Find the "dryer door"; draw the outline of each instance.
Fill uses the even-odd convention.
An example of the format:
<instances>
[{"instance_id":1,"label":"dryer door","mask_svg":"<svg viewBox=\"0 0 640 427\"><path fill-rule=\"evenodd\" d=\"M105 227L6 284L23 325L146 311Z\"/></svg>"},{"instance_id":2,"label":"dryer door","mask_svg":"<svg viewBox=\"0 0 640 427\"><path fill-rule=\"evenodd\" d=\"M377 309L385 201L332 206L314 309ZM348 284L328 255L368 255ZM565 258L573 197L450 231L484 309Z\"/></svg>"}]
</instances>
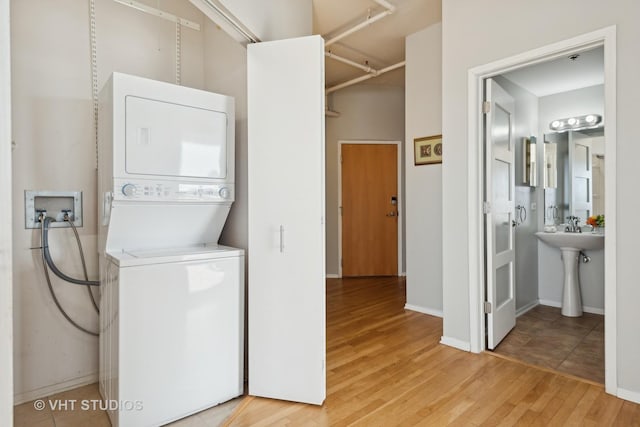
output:
<instances>
[{"instance_id":1,"label":"dryer door","mask_svg":"<svg viewBox=\"0 0 640 427\"><path fill-rule=\"evenodd\" d=\"M126 155L125 165L127 173L163 177L223 179L227 177L227 116L224 112L215 111L129 95L126 99Z\"/></svg>"}]
</instances>

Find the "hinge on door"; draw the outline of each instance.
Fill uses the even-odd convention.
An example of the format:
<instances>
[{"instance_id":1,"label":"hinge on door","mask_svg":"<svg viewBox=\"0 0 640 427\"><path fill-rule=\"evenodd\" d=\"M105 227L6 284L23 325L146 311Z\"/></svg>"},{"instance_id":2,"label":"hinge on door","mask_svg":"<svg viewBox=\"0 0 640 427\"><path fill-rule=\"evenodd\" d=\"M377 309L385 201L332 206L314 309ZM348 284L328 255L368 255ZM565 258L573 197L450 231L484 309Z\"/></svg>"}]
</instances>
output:
<instances>
[{"instance_id":1,"label":"hinge on door","mask_svg":"<svg viewBox=\"0 0 640 427\"><path fill-rule=\"evenodd\" d=\"M491 103L488 101L484 101L482 105L482 112L485 114L489 113L491 108Z\"/></svg>"},{"instance_id":2,"label":"hinge on door","mask_svg":"<svg viewBox=\"0 0 640 427\"><path fill-rule=\"evenodd\" d=\"M339 213L342 217L343 213L343 207L341 206L339 206Z\"/></svg>"},{"instance_id":3,"label":"hinge on door","mask_svg":"<svg viewBox=\"0 0 640 427\"><path fill-rule=\"evenodd\" d=\"M486 301L484 303L484 313L487 314L491 313L492 311L492 307L490 302Z\"/></svg>"},{"instance_id":4,"label":"hinge on door","mask_svg":"<svg viewBox=\"0 0 640 427\"><path fill-rule=\"evenodd\" d=\"M491 212L491 206L490 202L486 201L484 201L483 204L483 213L486 214L492 213Z\"/></svg>"},{"instance_id":5,"label":"hinge on door","mask_svg":"<svg viewBox=\"0 0 640 427\"><path fill-rule=\"evenodd\" d=\"M341 153L340 158L340 163L344 162L343 161L343 158Z\"/></svg>"},{"instance_id":6,"label":"hinge on door","mask_svg":"<svg viewBox=\"0 0 640 427\"><path fill-rule=\"evenodd\" d=\"M340 262L340 266L342 269L343 265L343 260L341 257Z\"/></svg>"}]
</instances>

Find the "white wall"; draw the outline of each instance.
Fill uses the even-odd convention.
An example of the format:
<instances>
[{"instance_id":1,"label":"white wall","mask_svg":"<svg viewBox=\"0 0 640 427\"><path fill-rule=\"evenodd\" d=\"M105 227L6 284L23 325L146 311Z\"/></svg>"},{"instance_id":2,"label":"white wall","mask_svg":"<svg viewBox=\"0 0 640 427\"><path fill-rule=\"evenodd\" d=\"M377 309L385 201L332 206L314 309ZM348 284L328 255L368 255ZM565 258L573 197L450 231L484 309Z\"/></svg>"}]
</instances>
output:
<instances>
[{"instance_id":1,"label":"white wall","mask_svg":"<svg viewBox=\"0 0 640 427\"><path fill-rule=\"evenodd\" d=\"M564 268L559 249L540 242L538 248L539 270L538 274L539 284L539 298L541 304L560 307L562 303L562 295L564 276ZM604 313L604 250L584 251L592 260L586 264L579 260L579 277L583 309L587 312Z\"/></svg>"},{"instance_id":2,"label":"white wall","mask_svg":"<svg viewBox=\"0 0 640 427\"><path fill-rule=\"evenodd\" d=\"M211 20L205 18L204 29L204 75L205 89L235 97L236 107L236 156L235 175L236 197L220 240L223 244L247 250L247 71L246 48L235 41L236 33L228 34ZM257 36L264 41L312 35L312 5L310 0L269 0L265 1L245 0L219 0L229 11ZM250 259L247 252L245 262ZM274 109L278 102L274 99Z\"/></svg>"},{"instance_id":3,"label":"white wall","mask_svg":"<svg viewBox=\"0 0 640 427\"><path fill-rule=\"evenodd\" d=\"M539 98L540 132L541 136L546 133L550 133L549 125L553 120L588 114L598 114L603 116L603 122L606 127L606 117L604 117L604 85L597 85L546 96Z\"/></svg>"},{"instance_id":4,"label":"white wall","mask_svg":"<svg viewBox=\"0 0 640 427\"><path fill-rule=\"evenodd\" d=\"M415 166L414 161L414 138L442 134L442 85L442 24L438 23L407 37L406 42L406 55L405 82L406 94L405 107L406 115L405 168L406 190L405 194L406 208L406 238L407 308L442 316L442 165L425 165ZM443 162L447 162L448 148L445 143Z\"/></svg>"},{"instance_id":5,"label":"white wall","mask_svg":"<svg viewBox=\"0 0 640 427\"><path fill-rule=\"evenodd\" d=\"M312 0L219 0L223 5L238 19L262 41L267 41L312 35Z\"/></svg>"},{"instance_id":6,"label":"white wall","mask_svg":"<svg viewBox=\"0 0 640 427\"><path fill-rule=\"evenodd\" d=\"M83 190L84 225L79 231L86 254L91 278L97 277L96 235L96 169L90 78L88 1L62 0L54 2L15 1L11 3L13 95L13 137L17 145L13 155L13 209L14 327L15 343L14 347L15 399L19 402L96 380L98 362L97 339L75 330L56 309L46 287L37 250L39 239L36 231L24 229L24 189ZM96 0L99 88L114 70L174 82L175 24L107 0ZM204 88L203 33L184 28L182 32L182 83L187 86ZM84 289L53 279L62 303L74 318L93 330L97 330L97 317ZM54 257L64 271L77 277L82 276L79 261L70 230L56 229L51 232L51 244ZM203 24L203 16L187 2L155 1L150 5Z\"/></svg>"},{"instance_id":7,"label":"white wall","mask_svg":"<svg viewBox=\"0 0 640 427\"><path fill-rule=\"evenodd\" d=\"M617 25L617 100L617 186L619 195L636 194L637 160L640 156L640 146L635 142L637 102L640 97L640 86L636 78L640 73L640 58L637 54L637 42L640 38L640 28L637 24L637 18L640 14L640 3L632 0L617 0L608 2L606 8L597 0L569 0L562 2L543 0L533 2L449 0L443 3L443 130L448 156L443 166L443 230L444 336L466 344L470 341L469 318L469 259L468 252L469 238L467 222L469 186L468 173L469 155L467 147L467 72L471 68L611 25ZM640 209L640 200L636 197L619 197L616 206L619 232L617 236L617 362L618 387L640 400L640 369L637 362L640 358L640 341L637 337L637 325L640 321L637 303L640 299L640 289L637 285L635 248L640 237L640 230L635 226L637 213Z\"/></svg>"},{"instance_id":8,"label":"white wall","mask_svg":"<svg viewBox=\"0 0 640 427\"><path fill-rule=\"evenodd\" d=\"M573 116L592 114L604 115L604 85L593 86L560 93L539 98L540 134L550 133L549 124L555 119L567 118ZM542 304L560 306L562 302L562 293L564 269L558 249L540 242L538 242L538 277L539 299ZM583 304L585 310L593 312L604 312L604 250L597 251L587 251L592 260L589 264L579 263L579 272ZM564 217L558 220L562 223L566 222ZM585 218L581 220L584 225Z\"/></svg>"},{"instance_id":9,"label":"white wall","mask_svg":"<svg viewBox=\"0 0 640 427\"><path fill-rule=\"evenodd\" d=\"M337 275L339 271L338 240L338 171L340 166L338 162L338 140L379 140L404 141L404 89L400 87L383 86L370 84L360 84L332 93L332 109L341 113L340 117L336 118L326 117L326 233L327 237L326 252L326 274Z\"/></svg>"},{"instance_id":10,"label":"white wall","mask_svg":"<svg viewBox=\"0 0 640 427\"><path fill-rule=\"evenodd\" d=\"M527 212L526 219L515 230L515 251L516 311L523 310L536 304L538 300L538 240L534 233L538 230L538 205L538 194L539 190L535 187L524 186L522 178L523 169L522 160L522 140L531 136L538 136L538 98L520 86L501 76L496 76L495 81L501 86L514 98L515 104L514 118L515 122L514 136L516 145L515 156L516 167L515 186L515 205L524 206Z\"/></svg>"},{"instance_id":11,"label":"white wall","mask_svg":"<svg viewBox=\"0 0 640 427\"><path fill-rule=\"evenodd\" d=\"M12 247L11 243L12 227L12 209L1 209L0 214L0 341L2 345L0 349L0 424L9 426L13 424L13 366L12 356L13 352L12 321ZM11 101L10 68L10 37L9 0L0 0L0 205L5 206L11 206Z\"/></svg>"},{"instance_id":12,"label":"white wall","mask_svg":"<svg viewBox=\"0 0 640 427\"><path fill-rule=\"evenodd\" d=\"M246 49L238 43L212 22L207 20L204 26L205 88L211 91L235 97L236 126L235 131L236 140L235 147L235 191L236 197L221 237L221 243L247 250L247 104L247 72ZM249 260L247 254L245 261Z\"/></svg>"}]
</instances>

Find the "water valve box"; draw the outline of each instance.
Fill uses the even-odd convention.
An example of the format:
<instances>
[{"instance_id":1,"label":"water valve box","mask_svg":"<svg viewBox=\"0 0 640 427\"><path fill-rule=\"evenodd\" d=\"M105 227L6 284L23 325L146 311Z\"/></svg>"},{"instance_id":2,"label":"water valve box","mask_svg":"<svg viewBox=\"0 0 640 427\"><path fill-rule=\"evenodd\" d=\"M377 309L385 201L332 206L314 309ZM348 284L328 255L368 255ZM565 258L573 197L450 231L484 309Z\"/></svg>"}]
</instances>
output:
<instances>
[{"instance_id":1,"label":"water valve box","mask_svg":"<svg viewBox=\"0 0 640 427\"><path fill-rule=\"evenodd\" d=\"M74 223L75 227L82 227L82 192L78 191L43 191L25 190L25 229L37 229L41 227L39 220L40 213L45 212L47 216L54 218L56 220L49 225L53 228L60 227L69 227L69 224L64 221L64 216L66 212Z\"/></svg>"}]
</instances>

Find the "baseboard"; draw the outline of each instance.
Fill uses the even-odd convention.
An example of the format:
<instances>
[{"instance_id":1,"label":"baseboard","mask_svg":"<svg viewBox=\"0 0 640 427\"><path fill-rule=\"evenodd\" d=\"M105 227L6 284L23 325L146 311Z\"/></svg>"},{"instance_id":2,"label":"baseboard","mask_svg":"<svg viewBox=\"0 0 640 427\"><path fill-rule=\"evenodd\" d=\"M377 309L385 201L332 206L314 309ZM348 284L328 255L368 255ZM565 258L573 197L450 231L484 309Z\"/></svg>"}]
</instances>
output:
<instances>
[{"instance_id":1,"label":"baseboard","mask_svg":"<svg viewBox=\"0 0 640 427\"><path fill-rule=\"evenodd\" d=\"M604 309L600 308L589 307L587 306L583 306L583 312L595 314L604 315L605 313Z\"/></svg>"},{"instance_id":2,"label":"baseboard","mask_svg":"<svg viewBox=\"0 0 640 427\"><path fill-rule=\"evenodd\" d=\"M85 376L76 378L59 383L34 390L20 393L14 395L14 405L18 405L33 400L42 398L83 386L95 383L98 381L98 373L94 373Z\"/></svg>"},{"instance_id":3,"label":"baseboard","mask_svg":"<svg viewBox=\"0 0 640 427\"><path fill-rule=\"evenodd\" d=\"M561 302L554 301L550 300L545 300L541 299L538 301L540 305L548 306L552 307L561 308Z\"/></svg>"},{"instance_id":4,"label":"baseboard","mask_svg":"<svg viewBox=\"0 0 640 427\"><path fill-rule=\"evenodd\" d=\"M583 312L595 314L604 315L605 313L603 308L597 308L593 307L583 306ZM554 307L561 308L562 306L561 302L554 301L548 300L542 300L543 299L539 300L539 305L544 305Z\"/></svg>"},{"instance_id":5,"label":"baseboard","mask_svg":"<svg viewBox=\"0 0 640 427\"><path fill-rule=\"evenodd\" d=\"M518 317L526 313L537 306L541 303L537 300L534 301L521 308L517 310L516 311L516 317Z\"/></svg>"},{"instance_id":6,"label":"baseboard","mask_svg":"<svg viewBox=\"0 0 640 427\"><path fill-rule=\"evenodd\" d=\"M442 344L459 349L465 351L469 352L471 351L471 347L469 342L462 341L454 338L442 336L440 342Z\"/></svg>"},{"instance_id":7,"label":"baseboard","mask_svg":"<svg viewBox=\"0 0 640 427\"><path fill-rule=\"evenodd\" d=\"M404 309L409 310L429 315L441 318L443 317L443 313L442 310L432 309L424 307L414 305L410 304L405 304Z\"/></svg>"},{"instance_id":8,"label":"baseboard","mask_svg":"<svg viewBox=\"0 0 640 427\"><path fill-rule=\"evenodd\" d=\"M407 273L406 275L406 272L401 272L399 275L399 277L406 277Z\"/></svg>"},{"instance_id":9,"label":"baseboard","mask_svg":"<svg viewBox=\"0 0 640 427\"><path fill-rule=\"evenodd\" d=\"M640 392L626 390L618 387L617 392L617 397L626 400L636 403L640 403Z\"/></svg>"}]
</instances>

